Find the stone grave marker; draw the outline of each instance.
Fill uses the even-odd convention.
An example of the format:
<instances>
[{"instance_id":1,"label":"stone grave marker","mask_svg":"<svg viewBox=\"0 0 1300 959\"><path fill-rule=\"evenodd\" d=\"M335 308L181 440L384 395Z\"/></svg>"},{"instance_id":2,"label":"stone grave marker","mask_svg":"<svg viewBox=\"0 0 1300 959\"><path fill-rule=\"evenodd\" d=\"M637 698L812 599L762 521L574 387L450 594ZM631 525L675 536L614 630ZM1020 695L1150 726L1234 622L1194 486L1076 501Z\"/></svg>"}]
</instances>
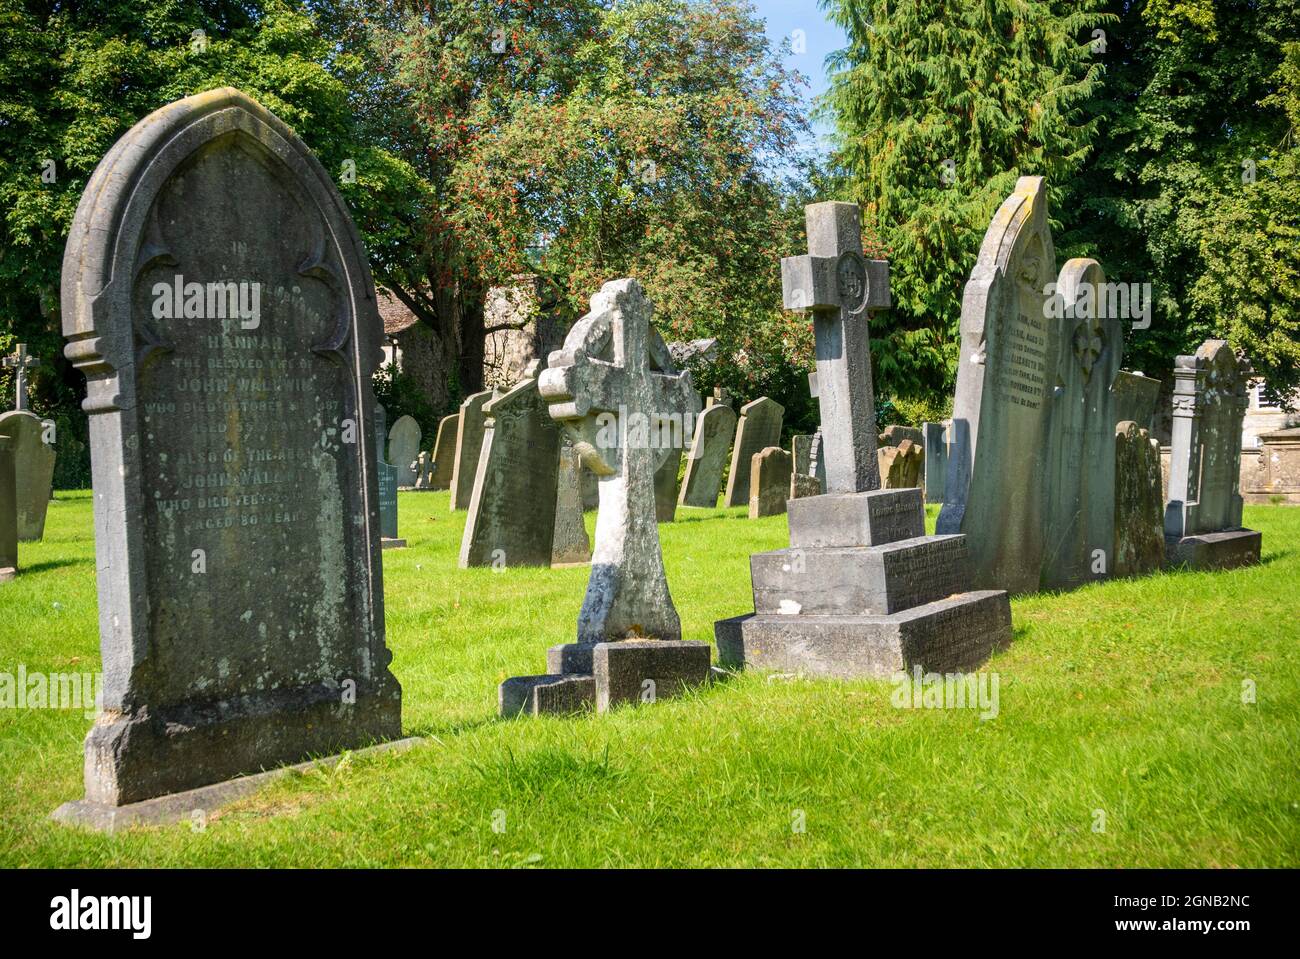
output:
<instances>
[{"instance_id":1,"label":"stone grave marker","mask_svg":"<svg viewBox=\"0 0 1300 959\"><path fill-rule=\"evenodd\" d=\"M942 503L946 484L949 449L948 435L950 423L924 423L922 429L924 440L924 480L925 498L927 503Z\"/></svg>"},{"instance_id":2,"label":"stone grave marker","mask_svg":"<svg viewBox=\"0 0 1300 959\"><path fill-rule=\"evenodd\" d=\"M1043 465L1046 488L1044 504L1045 534L1041 588L1068 589L1112 575L1114 563L1116 418L1113 385L1123 357L1124 321L1110 312L1101 295L1107 277L1096 260L1078 258L1067 261L1061 270L1050 305L1057 328L1055 339L1060 345L1054 377L1055 388L1047 437L1047 456Z\"/></svg>"},{"instance_id":3,"label":"stone grave marker","mask_svg":"<svg viewBox=\"0 0 1300 959\"><path fill-rule=\"evenodd\" d=\"M386 462L381 451L385 448L387 436L387 410L380 404L375 404L375 434L377 489L381 548L386 549L406 548L406 541L398 536L398 481L396 468Z\"/></svg>"},{"instance_id":4,"label":"stone grave marker","mask_svg":"<svg viewBox=\"0 0 1300 959\"><path fill-rule=\"evenodd\" d=\"M451 510L468 510L472 497L485 429L485 406L493 397L494 391L487 390L470 396L462 403L458 419L456 447L451 485Z\"/></svg>"},{"instance_id":5,"label":"stone grave marker","mask_svg":"<svg viewBox=\"0 0 1300 959\"><path fill-rule=\"evenodd\" d=\"M433 465L428 452L421 450L415 460L415 480L413 486L414 490L423 492L432 491L432 485Z\"/></svg>"},{"instance_id":6,"label":"stone grave marker","mask_svg":"<svg viewBox=\"0 0 1300 959\"><path fill-rule=\"evenodd\" d=\"M1162 382L1138 373L1121 370L1116 376L1112 389L1115 415L1118 422L1131 421L1136 423L1140 429L1151 431L1155 429L1156 414Z\"/></svg>"},{"instance_id":7,"label":"stone grave marker","mask_svg":"<svg viewBox=\"0 0 1300 959\"><path fill-rule=\"evenodd\" d=\"M410 415L402 415L393 425L389 432L387 461L396 469L399 488L414 488L416 479L416 462L419 455L422 435L418 422Z\"/></svg>"},{"instance_id":8,"label":"stone grave marker","mask_svg":"<svg viewBox=\"0 0 1300 959\"><path fill-rule=\"evenodd\" d=\"M694 437L683 480L679 500L680 505L701 508L717 508L723 473L736 429L737 416L730 406L719 401L716 396L696 420Z\"/></svg>"},{"instance_id":9,"label":"stone grave marker","mask_svg":"<svg viewBox=\"0 0 1300 959\"><path fill-rule=\"evenodd\" d=\"M0 365L15 370L15 411L28 411L28 399L27 376L28 371L39 366L39 358L28 354L26 344L19 343L16 348L14 353L0 360Z\"/></svg>"},{"instance_id":10,"label":"stone grave marker","mask_svg":"<svg viewBox=\"0 0 1300 959\"><path fill-rule=\"evenodd\" d=\"M751 463L749 519L785 513L789 496L794 459L790 453L779 447L769 447L754 456Z\"/></svg>"},{"instance_id":11,"label":"stone grave marker","mask_svg":"<svg viewBox=\"0 0 1300 959\"><path fill-rule=\"evenodd\" d=\"M953 416L945 500L937 524L938 534L966 534L976 587L1033 593L1039 587L1044 551L1044 473L1058 349L1058 327L1046 315L1049 286L1057 280L1047 207L1047 190L1042 177L1022 177L991 222L964 293L961 322L962 339Z\"/></svg>"},{"instance_id":12,"label":"stone grave marker","mask_svg":"<svg viewBox=\"0 0 1300 959\"><path fill-rule=\"evenodd\" d=\"M873 399L869 377L864 390L860 379L870 371L869 319L872 311L889 307L888 263L862 259L859 211L854 204L824 203L807 207L809 256L782 261L785 307L814 311L822 427L828 448L836 450L828 469L831 493L789 501L790 549L751 556L755 613L715 623L720 660L726 665L778 672L841 677L888 677L915 667L938 672L969 671L1010 640L1011 622L1008 595L1002 591L969 592L971 571L964 535L926 536L923 496L921 489L880 490Z\"/></svg>"},{"instance_id":13,"label":"stone grave marker","mask_svg":"<svg viewBox=\"0 0 1300 959\"><path fill-rule=\"evenodd\" d=\"M678 498L678 478L681 466L682 452L680 447L659 451L662 460L656 470L654 478L657 522L674 522Z\"/></svg>"},{"instance_id":14,"label":"stone grave marker","mask_svg":"<svg viewBox=\"0 0 1300 959\"><path fill-rule=\"evenodd\" d=\"M446 490L451 487L454 465L457 435L459 428L460 417L459 413L443 417L439 424L433 451L432 474L429 487L434 490Z\"/></svg>"},{"instance_id":15,"label":"stone grave marker","mask_svg":"<svg viewBox=\"0 0 1300 959\"><path fill-rule=\"evenodd\" d=\"M1161 569L1165 563L1164 514L1160 444L1135 422L1125 420L1116 427L1115 484L1114 575L1123 577L1146 574Z\"/></svg>"},{"instance_id":16,"label":"stone grave marker","mask_svg":"<svg viewBox=\"0 0 1300 959\"><path fill-rule=\"evenodd\" d=\"M924 466L924 456L921 447L908 439L903 439L898 446L880 446L877 451L878 462L881 478L881 488L888 489L921 488Z\"/></svg>"},{"instance_id":17,"label":"stone grave marker","mask_svg":"<svg viewBox=\"0 0 1300 959\"><path fill-rule=\"evenodd\" d=\"M557 490L551 563L552 567L559 567L588 564L591 558L591 546L583 515L580 485L581 461L577 451L567 436L562 436L557 474Z\"/></svg>"},{"instance_id":18,"label":"stone grave marker","mask_svg":"<svg viewBox=\"0 0 1300 959\"><path fill-rule=\"evenodd\" d=\"M1237 358L1225 340L1207 340L1193 355L1177 357L1174 370L1173 429L1168 496L1164 525L1167 561L1172 566L1219 569L1255 564L1260 560L1261 534L1242 527L1243 500L1240 491L1240 468L1242 425L1248 403L1247 390L1253 371L1249 361Z\"/></svg>"},{"instance_id":19,"label":"stone grave marker","mask_svg":"<svg viewBox=\"0 0 1300 959\"><path fill-rule=\"evenodd\" d=\"M686 372L677 372L668 350L651 324L652 307L636 280L626 279L607 283L592 300L590 312L575 324L538 383L553 418L561 423L588 467L599 476L600 502L592 570L578 624L578 643L555 647L548 652L549 675L509 678L498 689L502 716L570 711L593 707L600 712L620 703L643 703L677 694L684 687L710 679L710 644L681 641L681 626L666 582L655 517L654 474L659 452L648 439L667 420L685 421L699 412L699 399Z\"/></svg>"},{"instance_id":20,"label":"stone grave marker","mask_svg":"<svg viewBox=\"0 0 1300 959\"><path fill-rule=\"evenodd\" d=\"M538 390L538 374L544 361L532 360L522 381L485 405L485 434L459 557L460 568L490 566L497 568L551 566L555 520L560 432Z\"/></svg>"},{"instance_id":21,"label":"stone grave marker","mask_svg":"<svg viewBox=\"0 0 1300 959\"><path fill-rule=\"evenodd\" d=\"M17 504L15 462L12 439L0 435L0 584L16 578L18 567Z\"/></svg>"},{"instance_id":22,"label":"stone grave marker","mask_svg":"<svg viewBox=\"0 0 1300 959\"><path fill-rule=\"evenodd\" d=\"M399 734L401 694L385 641L371 377L381 359L381 326L365 251L331 176L288 126L243 93L224 87L169 104L140 121L110 150L90 178L71 226L62 273L62 320L68 360L86 375L92 458L103 686L102 708L85 742L85 800L61 806L55 818L105 828L210 807L239 784L202 788L234 777L368 745ZM196 788L170 805L145 801Z\"/></svg>"},{"instance_id":23,"label":"stone grave marker","mask_svg":"<svg viewBox=\"0 0 1300 959\"><path fill-rule=\"evenodd\" d=\"M12 411L0 415L0 435L12 438L15 461L18 537L23 543L42 540L48 506L51 497L56 455L54 449L46 442L47 432L54 425L44 423L34 414L24 411Z\"/></svg>"},{"instance_id":24,"label":"stone grave marker","mask_svg":"<svg viewBox=\"0 0 1300 959\"><path fill-rule=\"evenodd\" d=\"M784 407L767 397L762 397L742 407L734 444L724 503L724 507L743 506L748 505L750 493L749 487L753 457L768 447L780 445Z\"/></svg>"}]
</instances>

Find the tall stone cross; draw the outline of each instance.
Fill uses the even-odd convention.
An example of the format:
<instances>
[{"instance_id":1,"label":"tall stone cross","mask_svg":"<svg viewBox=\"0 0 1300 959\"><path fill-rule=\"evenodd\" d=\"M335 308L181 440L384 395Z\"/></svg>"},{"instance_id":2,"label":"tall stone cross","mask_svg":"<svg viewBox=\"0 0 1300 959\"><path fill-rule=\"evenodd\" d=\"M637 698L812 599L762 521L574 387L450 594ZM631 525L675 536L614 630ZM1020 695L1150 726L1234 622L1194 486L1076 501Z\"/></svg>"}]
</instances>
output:
<instances>
[{"instance_id":1,"label":"tall stone cross","mask_svg":"<svg viewBox=\"0 0 1300 959\"><path fill-rule=\"evenodd\" d=\"M826 467L827 493L863 492L881 488L876 452L877 439L871 369L869 315L891 306L888 261L865 259L862 252L860 212L856 203L826 202L805 207L809 254L782 259L783 303L788 310L813 311L818 390Z\"/></svg>"},{"instance_id":2,"label":"tall stone cross","mask_svg":"<svg viewBox=\"0 0 1300 959\"><path fill-rule=\"evenodd\" d=\"M26 344L17 344L15 353L3 358L3 366L7 368L16 368L16 387L15 410L22 411L28 410L27 384L27 370L39 365L38 358L28 355Z\"/></svg>"},{"instance_id":3,"label":"tall stone cross","mask_svg":"<svg viewBox=\"0 0 1300 959\"><path fill-rule=\"evenodd\" d=\"M584 464L599 478L599 509L591 574L578 625L578 642L595 643L640 638L680 641L682 629L668 590L657 531L654 474L676 442L679 448L693 432L690 425L701 408L688 372L677 372L665 343L651 325L652 308L637 280L623 279L607 283L591 300L591 311L571 329L561 350L552 353L537 385L551 415L568 433Z\"/></svg>"}]
</instances>

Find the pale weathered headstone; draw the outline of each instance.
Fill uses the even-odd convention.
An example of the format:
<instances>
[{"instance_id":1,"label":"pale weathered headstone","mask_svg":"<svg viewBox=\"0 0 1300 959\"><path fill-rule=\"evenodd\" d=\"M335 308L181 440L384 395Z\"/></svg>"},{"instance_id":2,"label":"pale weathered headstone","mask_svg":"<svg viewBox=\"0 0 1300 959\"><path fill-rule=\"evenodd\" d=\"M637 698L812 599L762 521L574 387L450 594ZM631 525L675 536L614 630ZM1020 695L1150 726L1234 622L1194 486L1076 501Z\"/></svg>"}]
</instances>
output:
<instances>
[{"instance_id":1,"label":"pale weathered headstone","mask_svg":"<svg viewBox=\"0 0 1300 959\"><path fill-rule=\"evenodd\" d=\"M1107 278L1096 260L1080 258L1068 260L1061 270L1049 309L1059 345L1054 381L1055 385L1043 472L1046 487L1044 503L1045 540L1040 585L1046 589L1067 589L1108 577L1113 572L1115 531L1115 399L1112 388L1123 357L1124 319L1112 315L1103 295Z\"/></svg>"},{"instance_id":2,"label":"pale weathered headstone","mask_svg":"<svg viewBox=\"0 0 1300 959\"><path fill-rule=\"evenodd\" d=\"M1044 549L1044 467L1059 345L1057 324L1049 319L1045 308L1056 273L1047 207L1047 190L1042 177L1022 177L989 226L964 294L961 322L962 344L958 369L945 500L937 525L938 534L966 533L977 587L1030 593L1039 587Z\"/></svg>"},{"instance_id":3,"label":"pale weathered headstone","mask_svg":"<svg viewBox=\"0 0 1300 959\"><path fill-rule=\"evenodd\" d=\"M0 436L0 584L16 578L18 565L17 504L13 447L13 441L7 437Z\"/></svg>"},{"instance_id":4,"label":"pale weathered headstone","mask_svg":"<svg viewBox=\"0 0 1300 959\"><path fill-rule=\"evenodd\" d=\"M15 369L15 411L28 411L27 371L39 367L39 358L28 354L26 344L19 343L13 354L0 358L0 365L6 368Z\"/></svg>"},{"instance_id":5,"label":"pale weathered headstone","mask_svg":"<svg viewBox=\"0 0 1300 959\"><path fill-rule=\"evenodd\" d=\"M734 443L724 503L724 507L747 506L749 501L750 465L754 456L770 446L780 446L784 407L767 397L762 397L742 407Z\"/></svg>"},{"instance_id":6,"label":"pale weathered headstone","mask_svg":"<svg viewBox=\"0 0 1300 959\"><path fill-rule=\"evenodd\" d=\"M924 455L920 446L909 439L903 439L898 446L882 446L878 448L877 453L882 489L896 489L919 488L922 484L924 464Z\"/></svg>"},{"instance_id":7,"label":"pale weathered headstone","mask_svg":"<svg viewBox=\"0 0 1300 959\"><path fill-rule=\"evenodd\" d=\"M0 415L0 436L6 436L14 440L18 535L19 540L25 542L42 540L48 505L50 501L56 456L54 449L46 442L48 430L53 424L46 424L33 414L25 411L12 411Z\"/></svg>"},{"instance_id":8,"label":"pale weathered headstone","mask_svg":"<svg viewBox=\"0 0 1300 959\"><path fill-rule=\"evenodd\" d=\"M376 403L374 421L376 457L377 491L381 545L383 549L399 549L407 547L406 541L399 538L398 530L398 476L396 468L385 460L382 452L386 446L387 434L387 412L381 404Z\"/></svg>"},{"instance_id":9,"label":"pale weathered headstone","mask_svg":"<svg viewBox=\"0 0 1300 959\"><path fill-rule=\"evenodd\" d=\"M794 472L809 475L811 468L811 454L813 437L805 434L792 436L791 442L792 468Z\"/></svg>"},{"instance_id":10,"label":"pale weathered headstone","mask_svg":"<svg viewBox=\"0 0 1300 959\"><path fill-rule=\"evenodd\" d=\"M733 397L730 391L723 387L718 386L713 389L712 394L706 399L706 408L718 405L733 406Z\"/></svg>"},{"instance_id":11,"label":"pale weathered headstone","mask_svg":"<svg viewBox=\"0 0 1300 959\"><path fill-rule=\"evenodd\" d=\"M591 545L584 519L581 501L580 479L581 463L579 455L569 438L562 435L557 474L557 485L554 529L551 562L553 567L587 564L591 558Z\"/></svg>"},{"instance_id":12,"label":"pale weathered headstone","mask_svg":"<svg viewBox=\"0 0 1300 959\"><path fill-rule=\"evenodd\" d=\"M433 450L433 470L429 488L435 490L448 490L451 486L454 467L457 435L459 427L460 417L459 412L445 417L440 421Z\"/></svg>"},{"instance_id":13,"label":"pale weathered headstone","mask_svg":"<svg viewBox=\"0 0 1300 959\"><path fill-rule=\"evenodd\" d=\"M399 488L411 488L415 486L416 474L415 462L420 452L422 433L418 422L410 415L403 415L394 423L389 432L387 461L396 468Z\"/></svg>"},{"instance_id":14,"label":"pale weathered headstone","mask_svg":"<svg viewBox=\"0 0 1300 959\"><path fill-rule=\"evenodd\" d=\"M697 419L694 438L683 481L679 501L681 505L702 508L717 508L722 476L737 425L737 417L734 411L715 397L715 402L704 410Z\"/></svg>"},{"instance_id":15,"label":"pale weathered headstone","mask_svg":"<svg viewBox=\"0 0 1300 959\"><path fill-rule=\"evenodd\" d=\"M828 447L840 451L830 464L831 493L788 501L791 548L751 556L755 614L715 622L715 636L722 663L767 671L843 677L888 677L915 668L940 672L969 671L1011 639L1010 605L1005 591L968 592L971 573L964 535L926 536L923 496L921 489L878 490L874 404L869 378L864 390L855 378L870 369L869 321L872 310L889 307L888 263L862 261L858 207L852 204L826 203L807 207L810 255L801 265L783 261L784 302L787 308L814 309L819 362L821 420ZM840 384L844 370L859 371Z\"/></svg>"},{"instance_id":16,"label":"pale weathered headstone","mask_svg":"<svg viewBox=\"0 0 1300 959\"><path fill-rule=\"evenodd\" d=\"M553 648L548 655L549 675L508 679L498 690L502 715L574 710L592 706L601 711L620 703L647 702L677 694L683 686L708 681L711 649L708 643L682 642L680 622L668 590L655 517L654 473L663 444L654 442L675 419L678 428L699 412L699 398L687 373L678 373L664 343L651 324L652 307L636 280L626 279L607 283L592 300L591 312L576 323L538 382L540 391L587 465L600 479L600 504L591 576L578 623L578 643Z\"/></svg>"},{"instance_id":17,"label":"pale weathered headstone","mask_svg":"<svg viewBox=\"0 0 1300 959\"><path fill-rule=\"evenodd\" d=\"M538 390L537 374L541 361L533 360L526 371L526 378L485 405L486 427L459 558L460 567L491 566L496 569L551 565L555 520L557 469L561 434Z\"/></svg>"},{"instance_id":18,"label":"pale weathered headstone","mask_svg":"<svg viewBox=\"0 0 1300 959\"><path fill-rule=\"evenodd\" d=\"M130 804L313 757L353 749L399 734L401 694L385 641L371 377L383 354L373 283L360 239L330 175L286 124L238 90L225 87L172 103L145 118L120 139L92 174L71 226L62 273L62 321L68 359L86 375L92 456L103 682L102 709L85 741L85 800L60 807L56 817L111 829L131 819ZM220 789L186 797L186 811L220 801Z\"/></svg>"},{"instance_id":19,"label":"pale weathered headstone","mask_svg":"<svg viewBox=\"0 0 1300 959\"><path fill-rule=\"evenodd\" d=\"M889 425L878 435L878 446L900 446L904 440L908 440L923 450L924 446L924 440L923 431L918 428L899 425Z\"/></svg>"},{"instance_id":20,"label":"pale weathered headstone","mask_svg":"<svg viewBox=\"0 0 1300 959\"><path fill-rule=\"evenodd\" d=\"M825 461L825 449L821 427L813 435L810 450L810 474L816 477L820 485L821 490L824 494L827 489L827 475Z\"/></svg>"},{"instance_id":21,"label":"pale weathered headstone","mask_svg":"<svg viewBox=\"0 0 1300 959\"><path fill-rule=\"evenodd\" d=\"M485 426L484 406L493 398L494 391L486 390L468 397L461 406L458 418L456 444L451 485L451 498L450 509L455 510L468 510L471 500L477 473L477 467L482 448Z\"/></svg>"},{"instance_id":22,"label":"pale weathered headstone","mask_svg":"<svg viewBox=\"0 0 1300 959\"><path fill-rule=\"evenodd\" d=\"M1253 371L1249 361L1237 358L1225 340L1208 340L1192 355L1177 357L1174 372L1172 452L1164 527L1169 565L1199 568L1230 568L1260 562L1261 534L1242 527L1243 500L1240 491L1240 467L1242 424L1248 403L1247 390Z\"/></svg>"},{"instance_id":23,"label":"pale weathered headstone","mask_svg":"<svg viewBox=\"0 0 1300 959\"><path fill-rule=\"evenodd\" d=\"M753 456L751 463L749 518L753 519L785 513L789 497L793 464L793 459L790 453L779 447L770 447Z\"/></svg>"},{"instance_id":24,"label":"pale weathered headstone","mask_svg":"<svg viewBox=\"0 0 1300 959\"><path fill-rule=\"evenodd\" d=\"M1138 373L1121 370L1116 376L1112 389L1114 404L1114 413L1118 422L1131 421L1136 423L1140 429L1154 431L1156 414L1162 382Z\"/></svg>"},{"instance_id":25,"label":"pale weathered headstone","mask_svg":"<svg viewBox=\"0 0 1300 959\"><path fill-rule=\"evenodd\" d=\"M1125 421L1118 424L1115 437L1115 513L1114 576L1140 575L1161 569L1165 563L1164 513L1160 444L1135 422Z\"/></svg>"},{"instance_id":26,"label":"pale weathered headstone","mask_svg":"<svg viewBox=\"0 0 1300 959\"><path fill-rule=\"evenodd\" d=\"M924 451L925 499L927 503L943 503L948 465L949 445L948 435L950 423L923 423Z\"/></svg>"}]
</instances>

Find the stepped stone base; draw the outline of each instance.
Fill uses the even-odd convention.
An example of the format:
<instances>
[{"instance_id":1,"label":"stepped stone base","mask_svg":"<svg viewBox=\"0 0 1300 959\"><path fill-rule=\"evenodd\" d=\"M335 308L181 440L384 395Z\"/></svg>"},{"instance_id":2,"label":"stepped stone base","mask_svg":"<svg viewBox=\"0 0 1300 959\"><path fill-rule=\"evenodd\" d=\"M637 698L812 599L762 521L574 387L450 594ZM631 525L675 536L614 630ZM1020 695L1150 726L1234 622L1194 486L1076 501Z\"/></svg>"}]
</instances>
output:
<instances>
[{"instance_id":1,"label":"stepped stone base","mask_svg":"<svg viewBox=\"0 0 1300 959\"><path fill-rule=\"evenodd\" d=\"M1262 539L1261 532L1245 529L1198 534L1181 538L1166 538L1166 565L1171 568L1184 566L1192 569L1219 570L1254 565L1260 563Z\"/></svg>"},{"instance_id":2,"label":"stepped stone base","mask_svg":"<svg viewBox=\"0 0 1300 959\"><path fill-rule=\"evenodd\" d=\"M994 651L1009 645L1012 633L1009 599L1003 590L964 593L888 615L820 616L753 614L716 622L715 632L720 662L724 667L841 678L886 678L919 665L925 672L969 672L981 665Z\"/></svg>"}]
</instances>

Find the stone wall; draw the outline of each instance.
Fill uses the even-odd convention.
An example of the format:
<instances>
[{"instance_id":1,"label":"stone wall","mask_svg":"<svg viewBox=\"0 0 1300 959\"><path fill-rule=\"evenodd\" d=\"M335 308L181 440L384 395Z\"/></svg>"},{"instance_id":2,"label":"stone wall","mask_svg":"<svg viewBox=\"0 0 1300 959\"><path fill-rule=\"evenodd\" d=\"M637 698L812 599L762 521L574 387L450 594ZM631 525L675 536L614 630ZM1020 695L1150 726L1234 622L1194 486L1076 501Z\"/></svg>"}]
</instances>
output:
<instances>
[{"instance_id":1,"label":"stone wall","mask_svg":"<svg viewBox=\"0 0 1300 959\"><path fill-rule=\"evenodd\" d=\"M489 333L484 343L483 388L509 388L522 379L528 363L562 347L565 329L557 318L553 300L547 296L544 281L532 274L513 277L510 285L494 287L488 291L485 306L485 328L489 329L502 324L522 324L521 328Z\"/></svg>"}]
</instances>

